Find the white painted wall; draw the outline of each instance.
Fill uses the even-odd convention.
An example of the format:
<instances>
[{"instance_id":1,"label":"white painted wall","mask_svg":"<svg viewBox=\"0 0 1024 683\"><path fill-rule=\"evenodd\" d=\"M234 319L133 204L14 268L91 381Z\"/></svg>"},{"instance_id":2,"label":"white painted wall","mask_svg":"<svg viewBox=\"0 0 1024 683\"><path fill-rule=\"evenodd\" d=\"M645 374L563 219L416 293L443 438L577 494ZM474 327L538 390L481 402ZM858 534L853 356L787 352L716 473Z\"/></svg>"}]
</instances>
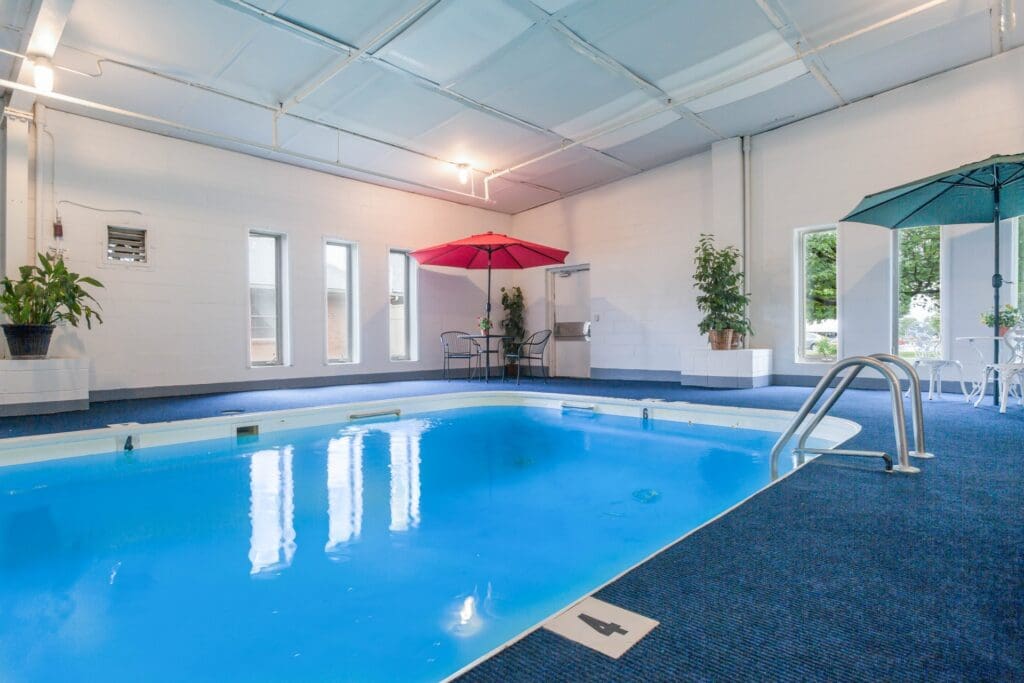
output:
<instances>
[{"instance_id":1,"label":"white painted wall","mask_svg":"<svg viewBox=\"0 0 1024 683\"><path fill-rule=\"evenodd\" d=\"M701 232L709 232L712 220L710 153L706 153L514 216L513 229L515 235L569 249L569 264L589 263L593 314L591 364L594 369L658 371L679 369L680 347L702 343L693 322L697 315L690 278L692 271L692 250ZM546 326L544 270L518 273L527 301L529 331Z\"/></svg>"},{"instance_id":2,"label":"white painted wall","mask_svg":"<svg viewBox=\"0 0 1024 683\"><path fill-rule=\"evenodd\" d=\"M419 352L417 361L390 362L387 341L387 248L416 248L486 230L506 231L511 221L508 216L129 129L51 110L46 113L46 126L55 141L56 197L102 208L138 210L142 215L98 212L66 204L61 205L68 265L105 283L101 296L105 323L89 331L63 331L54 339L54 355L88 355L93 361L93 389L117 389L424 370L442 367L436 333L448 328L470 329L483 308L485 276L453 270L419 269ZM284 233L287 237L291 363L284 367L247 367L247 232L253 228ZM358 242L360 363L346 365L325 365L323 238L334 237ZM105 232L108 223L145 227L152 243L150 267L128 268L104 262ZM44 247L48 244L52 207L48 186L43 188ZM50 182L49 139L44 136L42 160L44 184Z\"/></svg>"},{"instance_id":3,"label":"white painted wall","mask_svg":"<svg viewBox=\"0 0 1024 683\"><path fill-rule=\"evenodd\" d=\"M775 375L820 375L824 365L795 362L794 231L799 228L834 223L867 194L996 154L1024 152L1024 48L1000 55L752 138L752 222L748 256L755 347L773 347ZM680 350L704 344L695 329L699 318L691 286L693 245L699 234L713 228L725 242L739 243L733 228L737 219L724 197L735 195L735 154L722 148L514 216L515 233L567 244L572 262L591 262L595 313L603 316L594 326L593 368L678 372ZM891 230L851 223L840 226L840 329L844 354L888 351L891 346ZM992 228L960 226L945 230L948 282L947 337L986 333L978 321L979 312L991 305ZM542 325L543 280L529 273L522 280L531 304L530 328ZM969 347L949 341L950 350L972 373L979 363ZM1011 279L1008 247L1003 271Z\"/></svg>"}]
</instances>

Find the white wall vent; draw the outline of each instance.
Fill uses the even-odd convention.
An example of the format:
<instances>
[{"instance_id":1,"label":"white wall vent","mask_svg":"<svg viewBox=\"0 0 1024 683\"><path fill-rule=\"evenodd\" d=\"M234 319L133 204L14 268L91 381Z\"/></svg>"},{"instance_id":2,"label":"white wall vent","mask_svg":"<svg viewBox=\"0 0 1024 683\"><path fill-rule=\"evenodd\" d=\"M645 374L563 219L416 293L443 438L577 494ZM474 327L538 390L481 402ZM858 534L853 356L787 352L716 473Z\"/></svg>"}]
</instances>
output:
<instances>
[{"instance_id":1,"label":"white wall vent","mask_svg":"<svg viewBox=\"0 0 1024 683\"><path fill-rule=\"evenodd\" d=\"M107 226L107 260L112 262L125 263L147 263L147 249L146 230L142 229L112 226Z\"/></svg>"}]
</instances>

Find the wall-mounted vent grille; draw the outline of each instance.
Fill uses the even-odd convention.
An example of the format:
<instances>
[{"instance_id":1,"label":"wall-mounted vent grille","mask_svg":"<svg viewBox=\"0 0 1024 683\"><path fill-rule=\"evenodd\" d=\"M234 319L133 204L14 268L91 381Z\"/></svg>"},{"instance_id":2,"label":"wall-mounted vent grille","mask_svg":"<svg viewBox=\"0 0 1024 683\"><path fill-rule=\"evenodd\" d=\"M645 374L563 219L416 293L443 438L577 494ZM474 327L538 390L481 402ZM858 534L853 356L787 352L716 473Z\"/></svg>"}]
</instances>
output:
<instances>
[{"instance_id":1,"label":"wall-mounted vent grille","mask_svg":"<svg viewBox=\"0 0 1024 683\"><path fill-rule=\"evenodd\" d=\"M114 262L125 263L147 263L147 249L146 230L113 226L107 226L107 259Z\"/></svg>"}]
</instances>

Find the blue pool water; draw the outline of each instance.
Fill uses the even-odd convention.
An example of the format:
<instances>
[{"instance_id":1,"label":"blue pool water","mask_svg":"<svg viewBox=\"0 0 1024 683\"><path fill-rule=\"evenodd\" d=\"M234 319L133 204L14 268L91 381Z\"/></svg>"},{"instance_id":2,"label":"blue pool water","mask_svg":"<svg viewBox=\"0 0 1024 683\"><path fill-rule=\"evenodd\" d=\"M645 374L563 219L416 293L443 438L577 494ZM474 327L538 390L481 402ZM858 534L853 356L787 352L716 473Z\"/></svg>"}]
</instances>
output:
<instances>
[{"instance_id":1,"label":"blue pool water","mask_svg":"<svg viewBox=\"0 0 1024 683\"><path fill-rule=\"evenodd\" d=\"M453 410L402 419L274 433L246 443L215 441L0 468L0 681L93 681L191 681L436 680L452 673L769 483L768 454L776 435L762 432L538 409L491 407Z\"/></svg>"}]
</instances>

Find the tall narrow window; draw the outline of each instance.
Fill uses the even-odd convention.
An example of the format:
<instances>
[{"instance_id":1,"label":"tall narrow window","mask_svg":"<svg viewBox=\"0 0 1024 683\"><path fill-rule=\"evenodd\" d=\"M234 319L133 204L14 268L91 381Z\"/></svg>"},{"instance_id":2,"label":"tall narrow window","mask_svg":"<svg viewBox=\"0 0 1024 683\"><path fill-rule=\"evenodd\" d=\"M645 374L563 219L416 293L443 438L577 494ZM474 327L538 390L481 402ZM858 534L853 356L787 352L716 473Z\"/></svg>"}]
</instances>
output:
<instances>
[{"instance_id":1,"label":"tall narrow window","mask_svg":"<svg viewBox=\"0 0 1024 683\"><path fill-rule=\"evenodd\" d=\"M1016 232L1016 256L1017 260L1016 265L1015 281L1017 293L1017 308L1024 313L1024 217L1017 217L1015 230Z\"/></svg>"},{"instance_id":2,"label":"tall narrow window","mask_svg":"<svg viewBox=\"0 0 1024 683\"><path fill-rule=\"evenodd\" d=\"M411 360L412 335L411 266L408 252L397 250L390 250L389 255L389 342L391 360Z\"/></svg>"},{"instance_id":3,"label":"tall narrow window","mask_svg":"<svg viewBox=\"0 0 1024 683\"><path fill-rule=\"evenodd\" d=\"M897 234L898 256L897 266L898 270L897 305L898 329L897 350L899 355L905 358L934 358L942 356L941 319L941 228L937 226L899 229Z\"/></svg>"},{"instance_id":4,"label":"tall narrow window","mask_svg":"<svg viewBox=\"0 0 1024 683\"><path fill-rule=\"evenodd\" d=\"M838 351L837 267L837 229L831 228L798 232L799 277L798 282L799 312L797 336L797 360L807 362L830 362L836 359Z\"/></svg>"},{"instance_id":5,"label":"tall narrow window","mask_svg":"<svg viewBox=\"0 0 1024 683\"><path fill-rule=\"evenodd\" d=\"M353 293L353 246L346 243L327 242L325 246L326 316L327 332L327 362L351 362L354 357L354 316Z\"/></svg>"},{"instance_id":6,"label":"tall narrow window","mask_svg":"<svg viewBox=\"0 0 1024 683\"><path fill-rule=\"evenodd\" d=\"M281 285L282 259L281 236L254 232L249 234L250 343L249 356L251 365L279 365L283 363L282 289Z\"/></svg>"}]
</instances>

